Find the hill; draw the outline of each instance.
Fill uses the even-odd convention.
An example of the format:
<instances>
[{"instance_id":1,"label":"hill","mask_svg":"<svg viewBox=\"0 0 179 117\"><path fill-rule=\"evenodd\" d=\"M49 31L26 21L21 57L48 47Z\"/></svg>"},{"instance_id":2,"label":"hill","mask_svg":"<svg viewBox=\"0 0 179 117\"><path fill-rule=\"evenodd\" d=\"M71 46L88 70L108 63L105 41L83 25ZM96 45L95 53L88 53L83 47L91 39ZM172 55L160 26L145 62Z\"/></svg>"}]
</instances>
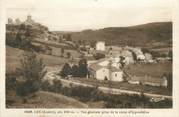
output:
<instances>
[{"instance_id":1,"label":"hill","mask_svg":"<svg viewBox=\"0 0 179 117\"><path fill-rule=\"evenodd\" d=\"M28 98L28 102L26 103L22 103L21 100L22 102L21 98L16 95L14 91L10 90L12 91L8 91L8 93L6 103L7 108L87 108L88 106L88 105L81 102L77 100L63 95L50 92L41 91L37 92L36 92L35 96L31 97Z\"/></svg>"},{"instance_id":2,"label":"hill","mask_svg":"<svg viewBox=\"0 0 179 117\"><path fill-rule=\"evenodd\" d=\"M20 67L20 59L24 56L22 56L25 51L20 49L15 48L8 46L6 46L6 73L10 73L14 71L15 71L16 68ZM43 61L46 66L52 66L64 64L66 61L67 63L67 59L65 58L58 57L54 56L41 54L36 54L39 56L37 57L43 58Z\"/></svg>"},{"instance_id":3,"label":"hill","mask_svg":"<svg viewBox=\"0 0 179 117\"><path fill-rule=\"evenodd\" d=\"M75 40L83 40L98 41L100 40L105 41L107 45L117 45L140 46L150 46L151 44L155 46L162 46L160 45L167 46L171 46L172 42L172 22L157 22L155 23L150 23L141 25L126 27L110 27L102 29L96 30L85 30L81 32L71 33L72 35L72 39Z\"/></svg>"}]
</instances>

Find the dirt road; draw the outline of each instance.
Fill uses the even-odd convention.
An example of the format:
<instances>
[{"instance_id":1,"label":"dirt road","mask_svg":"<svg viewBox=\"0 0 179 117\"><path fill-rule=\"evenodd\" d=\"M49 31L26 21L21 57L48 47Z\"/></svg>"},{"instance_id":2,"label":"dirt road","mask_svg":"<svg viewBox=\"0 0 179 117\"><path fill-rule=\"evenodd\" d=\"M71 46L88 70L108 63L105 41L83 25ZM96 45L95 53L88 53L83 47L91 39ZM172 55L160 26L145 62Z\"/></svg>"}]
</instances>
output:
<instances>
[{"instance_id":1,"label":"dirt road","mask_svg":"<svg viewBox=\"0 0 179 117\"><path fill-rule=\"evenodd\" d=\"M61 80L61 81L64 86L69 86L73 85L78 86L93 87L95 87L94 85L83 83L77 80L71 79L66 80L68 79L61 79L61 78L58 74L57 76L55 71L50 71L52 72L49 72L47 77L48 77L52 79L56 78L57 79ZM106 87L100 86L99 85L98 90L99 90L105 93L118 94L136 94L140 95L141 93L141 92L134 91L128 90L119 89ZM152 98L159 98L164 99L164 98L168 99L172 99L172 96L163 95L155 94L147 93L143 93L145 96Z\"/></svg>"}]
</instances>

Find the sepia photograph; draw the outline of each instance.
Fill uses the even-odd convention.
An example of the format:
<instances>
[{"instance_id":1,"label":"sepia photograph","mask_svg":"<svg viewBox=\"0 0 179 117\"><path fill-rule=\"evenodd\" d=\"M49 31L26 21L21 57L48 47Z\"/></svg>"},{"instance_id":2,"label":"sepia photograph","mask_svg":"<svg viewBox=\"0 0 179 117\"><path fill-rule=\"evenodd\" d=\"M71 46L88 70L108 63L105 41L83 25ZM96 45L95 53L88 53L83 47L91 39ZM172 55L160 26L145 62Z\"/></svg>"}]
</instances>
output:
<instances>
[{"instance_id":1,"label":"sepia photograph","mask_svg":"<svg viewBox=\"0 0 179 117\"><path fill-rule=\"evenodd\" d=\"M49 108L66 109L74 108L83 109L115 109L173 109L173 31L172 4L171 0L80 0L76 0L72 2L72 0L26 0L12 0L14 1L6 0L5 52L6 63L5 74L5 105L7 109Z\"/></svg>"}]
</instances>

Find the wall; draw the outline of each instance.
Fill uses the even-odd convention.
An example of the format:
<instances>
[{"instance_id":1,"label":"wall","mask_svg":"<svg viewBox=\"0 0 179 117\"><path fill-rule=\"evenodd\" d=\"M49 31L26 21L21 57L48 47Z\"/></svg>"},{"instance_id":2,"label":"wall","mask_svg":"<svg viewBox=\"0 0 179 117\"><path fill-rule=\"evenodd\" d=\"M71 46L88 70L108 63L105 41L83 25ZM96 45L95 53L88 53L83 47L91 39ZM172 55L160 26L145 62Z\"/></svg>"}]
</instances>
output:
<instances>
[{"instance_id":1,"label":"wall","mask_svg":"<svg viewBox=\"0 0 179 117\"><path fill-rule=\"evenodd\" d=\"M163 78L163 83L162 81L161 86L167 87L168 86L168 82L166 78Z\"/></svg>"},{"instance_id":2,"label":"wall","mask_svg":"<svg viewBox=\"0 0 179 117\"><path fill-rule=\"evenodd\" d=\"M96 50L106 51L105 50L105 43L103 42L98 42L96 45Z\"/></svg>"},{"instance_id":3,"label":"wall","mask_svg":"<svg viewBox=\"0 0 179 117\"><path fill-rule=\"evenodd\" d=\"M96 71L96 79L100 80L104 80L105 79L105 75L108 79L109 81L109 70L105 68L101 68L101 69Z\"/></svg>"},{"instance_id":4,"label":"wall","mask_svg":"<svg viewBox=\"0 0 179 117\"><path fill-rule=\"evenodd\" d=\"M120 82L123 81L123 72L121 71L119 72L112 72L111 75L112 79L111 77L111 81L116 81ZM116 75L117 73L117 77Z\"/></svg>"}]
</instances>

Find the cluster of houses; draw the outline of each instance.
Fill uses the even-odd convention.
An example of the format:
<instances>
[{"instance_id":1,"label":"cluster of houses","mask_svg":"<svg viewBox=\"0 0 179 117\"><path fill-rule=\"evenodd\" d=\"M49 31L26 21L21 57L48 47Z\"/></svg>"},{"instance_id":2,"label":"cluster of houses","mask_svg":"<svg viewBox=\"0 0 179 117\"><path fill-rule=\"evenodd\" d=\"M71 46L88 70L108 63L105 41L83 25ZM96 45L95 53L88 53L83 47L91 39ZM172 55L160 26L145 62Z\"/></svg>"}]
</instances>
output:
<instances>
[{"instance_id":1,"label":"cluster of houses","mask_svg":"<svg viewBox=\"0 0 179 117\"><path fill-rule=\"evenodd\" d=\"M104 42L99 42L97 43L96 44L96 50L98 51L102 51L106 52L106 57L102 59L98 60L92 60L94 61L89 60L88 62L88 66L90 75L89 77L91 78L95 78L98 80L106 80L122 82L122 81L126 80L126 75L128 76L127 81L132 84L141 84L155 86L160 86L167 87L167 79L166 77L162 77L156 78L150 76L144 75L146 76L139 76L131 75L125 72L121 64L122 61L125 65L133 64L135 61L133 55L134 53L136 55L136 59L141 61L152 62L153 62L152 55L148 53L143 54L143 53L140 48L136 48L128 47L122 48L113 46L106 48Z\"/></svg>"}]
</instances>

